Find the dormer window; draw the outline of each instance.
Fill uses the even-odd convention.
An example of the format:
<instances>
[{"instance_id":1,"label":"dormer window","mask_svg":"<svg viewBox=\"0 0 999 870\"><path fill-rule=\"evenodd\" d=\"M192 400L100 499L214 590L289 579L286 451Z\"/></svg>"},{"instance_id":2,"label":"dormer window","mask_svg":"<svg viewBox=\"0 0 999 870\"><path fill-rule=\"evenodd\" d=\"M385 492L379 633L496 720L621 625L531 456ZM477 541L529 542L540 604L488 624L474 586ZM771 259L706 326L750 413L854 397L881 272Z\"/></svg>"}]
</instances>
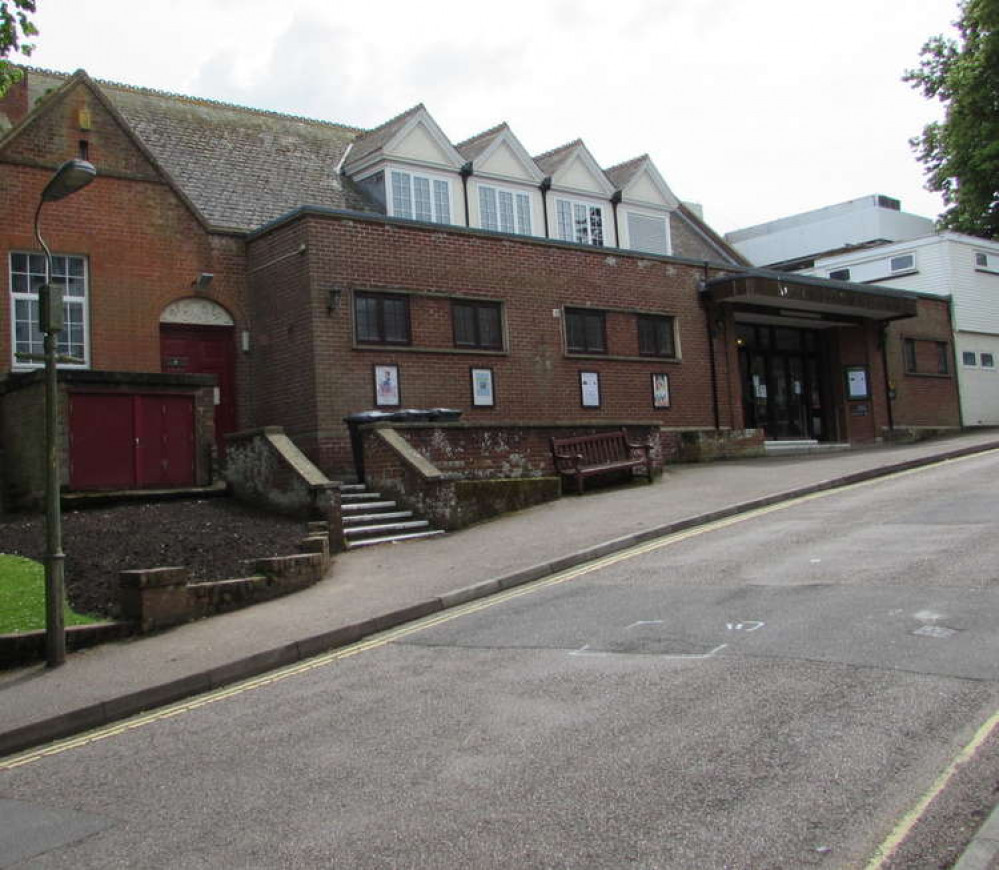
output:
<instances>
[{"instance_id":1,"label":"dormer window","mask_svg":"<svg viewBox=\"0 0 999 870\"><path fill-rule=\"evenodd\" d=\"M390 173L391 183L392 216L434 223L451 224L450 193L450 183L445 179L414 173L395 170Z\"/></svg>"},{"instance_id":2,"label":"dormer window","mask_svg":"<svg viewBox=\"0 0 999 870\"><path fill-rule=\"evenodd\" d=\"M515 234L531 235L531 210L530 197L527 193L491 186L482 185L478 186L479 196L480 221L483 229Z\"/></svg>"},{"instance_id":3,"label":"dormer window","mask_svg":"<svg viewBox=\"0 0 999 870\"><path fill-rule=\"evenodd\" d=\"M657 254L668 255L670 251L670 245L667 220L665 216L655 216L627 211L627 226L629 243L628 247L634 250Z\"/></svg>"},{"instance_id":4,"label":"dormer window","mask_svg":"<svg viewBox=\"0 0 999 870\"><path fill-rule=\"evenodd\" d=\"M560 198L556 200L558 228L558 237L563 240L587 245L604 246L604 237L603 209L600 205Z\"/></svg>"}]
</instances>

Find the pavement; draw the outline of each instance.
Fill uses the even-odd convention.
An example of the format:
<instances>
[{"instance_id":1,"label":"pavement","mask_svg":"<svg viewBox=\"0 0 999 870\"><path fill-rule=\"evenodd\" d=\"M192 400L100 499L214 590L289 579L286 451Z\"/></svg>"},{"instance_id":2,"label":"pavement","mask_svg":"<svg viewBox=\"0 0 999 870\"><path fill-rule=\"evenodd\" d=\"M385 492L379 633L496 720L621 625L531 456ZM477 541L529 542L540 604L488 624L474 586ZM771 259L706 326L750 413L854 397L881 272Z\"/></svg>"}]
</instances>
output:
<instances>
[{"instance_id":1,"label":"pavement","mask_svg":"<svg viewBox=\"0 0 999 870\"><path fill-rule=\"evenodd\" d=\"M71 653L63 666L48 671L42 664L0 673L0 757L72 735L321 654L420 617L541 578L647 540L799 496L999 447L999 429L983 429L914 444L880 446L841 452L735 460L697 465L671 465L657 483L594 490L581 497L570 496L435 539L360 549L338 555L326 579L308 590L277 600L186 625L162 633ZM995 813L963 857L962 870L999 867L999 839Z\"/></svg>"}]
</instances>

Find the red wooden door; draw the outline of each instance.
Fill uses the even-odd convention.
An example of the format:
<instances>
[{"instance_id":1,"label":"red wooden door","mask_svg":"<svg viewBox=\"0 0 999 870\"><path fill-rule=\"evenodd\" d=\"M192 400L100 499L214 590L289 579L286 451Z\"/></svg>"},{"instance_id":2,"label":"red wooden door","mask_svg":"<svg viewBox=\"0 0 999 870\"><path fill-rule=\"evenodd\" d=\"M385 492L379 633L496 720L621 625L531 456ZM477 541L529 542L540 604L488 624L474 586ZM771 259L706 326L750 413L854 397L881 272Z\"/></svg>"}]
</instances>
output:
<instances>
[{"instance_id":1,"label":"red wooden door","mask_svg":"<svg viewBox=\"0 0 999 870\"><path fill-rule=\"evenodd\" d=\"M133 396L124 394L70 394L70 487L77 490L100 489L129 489L135 487Z\"/></svg>"},{"instance_id":2,"label":"red wooden door","mask_svg":"<svg viewBox=\"0 0 999 870\"><path fill-rule=\"evenodd\" d=\"M137 485L141 488L156 487L175 487L193 484L195 451L194 436L194 404L193 397L166 395L135 396L135 464Z\"/></svg>"},{"instance_id":3,"label":"red wooden door","mask_svg":"<svg viewBox=\"0 0 999 870\"><path fill-rule=\"evenodd\" d=\"M224 454L224 434L235 431L237 422L234 331L233 327L201 326L178 324L161 324L161 363L163 372L180 373L213 374L219 379L216 395L215 420L216 439L220 456Z\"/></svg>"}]
</instances>

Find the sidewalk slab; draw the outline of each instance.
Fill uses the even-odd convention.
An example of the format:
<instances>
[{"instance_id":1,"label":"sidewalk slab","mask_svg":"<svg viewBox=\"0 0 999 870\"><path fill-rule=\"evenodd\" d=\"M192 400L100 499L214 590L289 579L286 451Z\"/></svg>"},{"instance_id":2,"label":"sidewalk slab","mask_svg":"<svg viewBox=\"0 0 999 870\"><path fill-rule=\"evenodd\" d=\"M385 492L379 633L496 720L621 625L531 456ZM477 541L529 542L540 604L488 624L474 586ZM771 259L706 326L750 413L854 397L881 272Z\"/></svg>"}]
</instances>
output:
<instances>
[{"instance_id":1,"label":"sidewalk slab","mask_svg":"<svg viewBox=\"0 0 999 870\"><path fill-rule=\"evenodd\" d=\"M958 456L999 448L999 430L981 430L927 442L797 457L765 458L669 467L661 481L565 498L432 540L356 550L339 555L327 580L294 595L150 636L72 653L64 666L50 671L41 665L0 673L0 757L160 705L172 702L355 642L362 637L556 572L657 537L791 498Z\"/></svg>"}]
</instances>

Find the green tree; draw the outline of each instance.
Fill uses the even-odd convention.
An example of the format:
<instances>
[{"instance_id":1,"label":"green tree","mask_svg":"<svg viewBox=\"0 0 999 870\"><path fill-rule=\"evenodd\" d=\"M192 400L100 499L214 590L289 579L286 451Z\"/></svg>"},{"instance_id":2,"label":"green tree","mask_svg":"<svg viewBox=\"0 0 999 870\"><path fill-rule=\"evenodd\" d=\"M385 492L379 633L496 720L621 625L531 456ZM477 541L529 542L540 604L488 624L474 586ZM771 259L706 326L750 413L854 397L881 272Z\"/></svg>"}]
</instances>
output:
<instances>
[{"instance_id":1,"label":"green tree","mask_svg":"<svg viewBox=\"0 0 999 870\"><path fill-rule=\"evenodd\" d=\"M941 192L946 210L937 219L941 228L992 239L999 237L999 0L961 0L959 7L960 19L954 23L960 35L958 41L939 35L928 40L922 48L920 66L906 72L904 79L930 99L939 100L945 108L944 121L927 123L921 135L912 139L911 143L925 169L927 190Z\"/></svg>"},{"instance_id":2,"label":"green tree","mask_svg":"<svg viewBox=\"0 0 999 870\"><path fill-rule=\"evenodd\" d=\"M25 57L31 56L35 44L25 41L38 34L36 29L29 16L36 12L36 0L0 0L0 98L4 95L11 85L20 79L22 72L7 58L12 52L19 53Z\"/></svg>"}]
</instances>

